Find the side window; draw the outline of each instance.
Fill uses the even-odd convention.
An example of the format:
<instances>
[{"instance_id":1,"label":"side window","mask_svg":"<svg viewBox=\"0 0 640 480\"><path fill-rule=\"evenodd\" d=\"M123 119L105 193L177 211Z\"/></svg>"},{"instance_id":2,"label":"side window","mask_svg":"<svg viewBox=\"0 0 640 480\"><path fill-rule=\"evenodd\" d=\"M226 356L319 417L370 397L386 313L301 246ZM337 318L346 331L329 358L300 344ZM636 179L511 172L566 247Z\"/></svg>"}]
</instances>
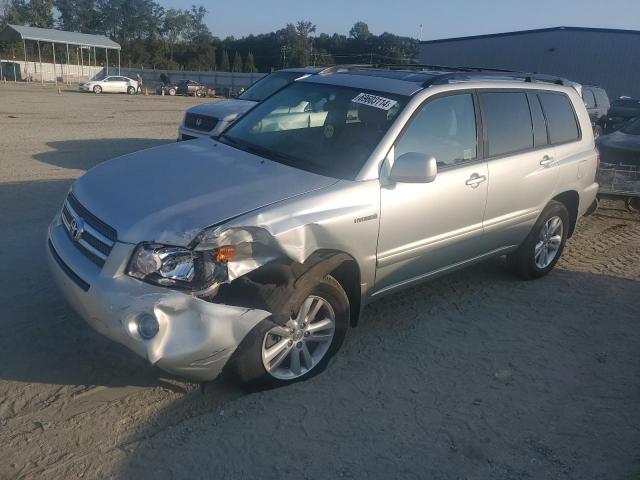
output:
<instances>
[{"instance_id":1,"label":"side window","mask_svg":"<svg viewBox=\"0 0 640 480\"><path fill-rule=\"evenodd\" d=\"M522 92L488 92L480 94L480 102L483 114L483 124L485 128L488 151L488 156L494 156L517 152L533 148L534 142L532 120L526 93Z\"/></svg>"},{"instance_id":2,"label":"side window","mask_svg":"<svg viewBox=\"0 0 640 480\"><path fill-rule=\"evenodd\" d=\"M594 93L596 98L596 102L598 106L598 107L602 108L606 110L610 107L610 102L608 97L606 93L603 89L599 88L594 90Z\"/></svg>"},{"instance_id":3,"label":"side window","mask_svg":"<svg viewBox=\"0 0 640 480\"><path fill-rule=\"evenodd\" d=\"M569 99L565 94L559 93L541 93L540 96L541 103L548 123L549 139L551 144L557 144L579 140L579 130L573 109Z\"/></svg>"},{"instance_id":4,"label":"side window","mask_svg":"<svg viewBox=\"0 0 640 480\"><path fill-rule=\"evenodd\" d=\"M460 94L437 98L427 102L413 119L395 147L395 157L410 152L418 152L435 156L439 166L451 166L471 161L477 158L477 139L475 113L473 98L471 94Z\"/></svg>"},{"instance_id":5,"label":"side window","mask_svg":"<svg viewBox=\"0 0 640 480\"><path fill-rule=\"evenodd\" d=\"M591 109L592 109L596 107L596 103L593 91L589 89L583 89L583 99L585 103L586 108Z\"/></svg>"},{"instance_id":6,"label":"side window","mask_svg":"<svg viewBox=\"0 0 640 480\"><path fill-rule=\"evenodd\" d=\"M534 142L534 147L540 147L548 144L548 136L545 118L537 95L532 93L528 93L527 96L529 104L533 126Z\"/></svg>"}]
</instances>

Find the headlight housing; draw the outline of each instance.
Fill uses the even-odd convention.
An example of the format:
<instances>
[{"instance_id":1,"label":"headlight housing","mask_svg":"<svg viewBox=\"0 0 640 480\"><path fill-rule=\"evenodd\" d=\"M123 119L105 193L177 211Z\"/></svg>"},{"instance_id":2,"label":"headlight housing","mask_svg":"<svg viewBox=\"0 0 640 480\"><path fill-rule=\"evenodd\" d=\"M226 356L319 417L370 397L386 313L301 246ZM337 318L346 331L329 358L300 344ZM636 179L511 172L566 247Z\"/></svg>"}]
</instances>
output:
<instances>
[{"instance_id":1,"label":"headlight housing","mask_svg":"<svg viewBox=\"0 0 640 480\"><path fill-rule=\"evenodd\" d=\"M230 282L278 258L282 253L274 239L265 229L258 227L213 227L203 231L196 240L194 248L189 248L150 243L139 244L134 252L127 268L128 275L149 283L185 291L197 296L208 297L215 295L221 284Z\"/></svg>"},{"instance_id":2,"label":"headlight housing","mask_svg":"<svg viewBox=\"0 0 640 480\"><path fill-rule=\"evenodd\" d=\"M149 283L188 291L195 294L205 294L214 289L227 279L227 262L235 257L235 246L226 246L204 251L195 251L187 248L144 243L137 247L129 263L128 270L129 275Z\"/></svg>"}]
</instances>

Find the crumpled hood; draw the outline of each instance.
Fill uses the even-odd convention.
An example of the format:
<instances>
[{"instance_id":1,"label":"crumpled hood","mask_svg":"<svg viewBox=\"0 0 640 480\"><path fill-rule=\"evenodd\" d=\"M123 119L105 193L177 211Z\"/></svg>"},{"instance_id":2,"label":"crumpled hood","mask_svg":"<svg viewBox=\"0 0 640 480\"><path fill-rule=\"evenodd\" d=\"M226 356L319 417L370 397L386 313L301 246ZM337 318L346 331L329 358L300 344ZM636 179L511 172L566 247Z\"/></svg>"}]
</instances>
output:
<instances>
[{"instance_id":1,"label":"crumpled hood","mask_svg":"<svg viewBox=\"0 0 640 480\"><path fill-rule=\"evenodd\" d=\"M230 121L234 120L239 115L244 113L256 105L256 102L237 99L231 99L210 103L200 104L188 109L187 112L202 115L210 116L219 120Z\"/></svg>"},{"instance_id":2,"label":"crumpled hood","mask_svg":"<svg viewBox=\"0 0 640 480\"><path fill-rule=\"evenodd\" d=\"M116 229L119 241L130 243L146 241L186 246L206 227L285 199L334 184L337 180L301 170L264 159L207 138L152 148L126 155L103 163L92 169L73 184L72 191L82 205L99 219Z\"/></svg>"}]
</instances>

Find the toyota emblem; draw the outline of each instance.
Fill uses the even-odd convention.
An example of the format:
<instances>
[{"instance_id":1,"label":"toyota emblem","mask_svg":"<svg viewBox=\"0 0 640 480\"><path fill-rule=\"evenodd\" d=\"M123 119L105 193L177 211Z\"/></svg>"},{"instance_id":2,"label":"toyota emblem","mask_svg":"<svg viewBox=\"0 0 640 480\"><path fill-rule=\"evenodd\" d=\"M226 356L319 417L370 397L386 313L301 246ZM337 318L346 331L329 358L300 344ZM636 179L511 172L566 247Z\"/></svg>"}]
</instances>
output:
<instances>
[{"instance_id":1,"label":"toyota emblem","mask_svg":"<svg viewBox=\"0 0 640 480\"><path fill-rule=\"evenodd\" d=\"M69 227L69 231L72 238L76 242L80 240L84 231L84 222L82 218L78 217L72 220Z\"/></svg>"}]
</instances>

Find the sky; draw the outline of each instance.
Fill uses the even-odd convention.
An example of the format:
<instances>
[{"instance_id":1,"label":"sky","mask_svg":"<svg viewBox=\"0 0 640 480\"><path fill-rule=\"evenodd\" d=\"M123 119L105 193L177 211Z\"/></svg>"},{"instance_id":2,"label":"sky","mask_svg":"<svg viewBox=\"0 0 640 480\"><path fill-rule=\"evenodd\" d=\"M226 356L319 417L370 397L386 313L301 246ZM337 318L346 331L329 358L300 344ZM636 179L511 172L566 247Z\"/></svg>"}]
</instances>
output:
<instances>
[{"instance_id":1,"label":"sky","mask_svg":"<svg viewBox=\"0 0 640 480\"><path fill-rule=\"evenodd\" d=\"M168 8L187 8L192 4L203 5L209 11L206 21L213 34L222 38L231 35L237 37L273 31L300 20L311 20L317 27L317 33L337 33L347 34L354 23L359 20L366 22L373 33L379 34L385 31L418 39L422 23L422 40L560 26L615 28L640 30L640 0L537 0L533 1L511 0L369 0L244 0L235 2L214 0L193 0L186 2L174 0L159 0L162 5Z\"/></svg>"}]
</instances>

